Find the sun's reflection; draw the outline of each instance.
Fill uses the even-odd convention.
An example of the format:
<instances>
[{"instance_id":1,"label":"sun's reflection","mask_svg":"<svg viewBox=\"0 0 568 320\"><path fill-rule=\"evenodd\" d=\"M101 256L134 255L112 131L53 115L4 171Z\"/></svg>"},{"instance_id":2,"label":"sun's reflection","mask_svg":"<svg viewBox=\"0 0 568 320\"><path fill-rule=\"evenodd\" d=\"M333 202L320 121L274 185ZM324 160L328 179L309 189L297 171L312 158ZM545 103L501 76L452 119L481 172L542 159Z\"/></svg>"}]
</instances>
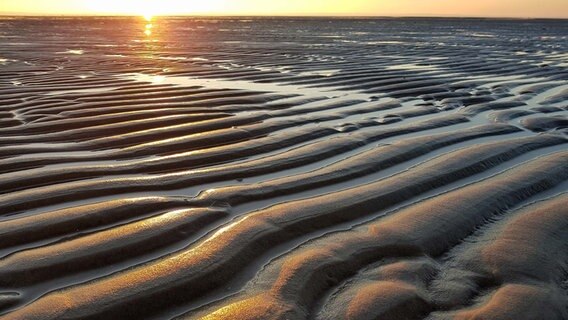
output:
<instances>
[{"instance_id":1,"label":"sun's reflection","mask_svg":"<svg viewBox=\"0 0 568 320\"><path fill-rule=\"evenodd\" d=\"M138 54L142 57L150 59L156 59L156 56L160 50L162 45L160 39L163 35L164 29L162 25L163 21L155 16L149 15L140 15L136 23L136 32L135 37L132 41L140 44L138 48L140 50Z\"/></svg>"},{"instance_id":2,"label":"sun's reflection","mask_svg":"<svg viewBox=\"0 0 568 320\"><path fill-rule=\"evenodd\" d=\"M152 34L153 25L152 20L155 18L151 15L144 15L143 17L146 21L147 22L144 29L144 34L148 37L150 37Z\"/></svg>"},{"instance_id":3,"label":"sun's reflection","mask_svg":"<svg viewBox=\"0 0 568 320\"><path fill-rule=\"evenodd\" d=\"M145 31L144 32L146 36L151 36L152 34L152 24L147 24L145 28Z\"/></svg>"}]
</instances>

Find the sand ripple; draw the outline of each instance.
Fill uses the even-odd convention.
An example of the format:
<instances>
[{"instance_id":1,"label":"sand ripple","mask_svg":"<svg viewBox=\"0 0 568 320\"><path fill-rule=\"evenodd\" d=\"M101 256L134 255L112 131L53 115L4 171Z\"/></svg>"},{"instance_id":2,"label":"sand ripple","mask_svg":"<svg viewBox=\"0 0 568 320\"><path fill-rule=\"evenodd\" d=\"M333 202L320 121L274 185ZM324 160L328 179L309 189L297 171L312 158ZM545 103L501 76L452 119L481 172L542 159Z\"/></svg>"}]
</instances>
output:
<instances>
[{"instance_id":1,"label":"sand ripple","mask_svg":"<svg viewBox=\"0 0 568 320\"><path fill-rule=\"evenodd\" d=\"M0 319L567 319L568 221L567 201L568 159L568 113L567 24L561 21L524 21L428 19L158 19L151 35L144 34L144 23L134 18L6 19L0 50Z\"/></svg>"}]
</instances>

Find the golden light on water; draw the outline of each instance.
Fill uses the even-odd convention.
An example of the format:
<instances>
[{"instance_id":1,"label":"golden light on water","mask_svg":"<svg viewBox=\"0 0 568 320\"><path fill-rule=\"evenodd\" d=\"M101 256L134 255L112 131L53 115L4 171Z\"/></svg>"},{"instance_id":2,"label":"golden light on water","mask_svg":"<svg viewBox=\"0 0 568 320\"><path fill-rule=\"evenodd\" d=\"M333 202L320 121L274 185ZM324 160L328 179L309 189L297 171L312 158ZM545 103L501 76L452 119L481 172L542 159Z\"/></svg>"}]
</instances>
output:
<instances>
[{"instance_id":1,"label":"golden light on water","mask_svg":"<svg viewBox=\"0 0 568 320\"><path fill-rule=\"evenodd\" d=\"M154 19L153 15L148 14L144 14L146 15L143 15L143 19L147 22L145 26L144 33L147 37L151 36L152 34L153 25L152 20Z\"/></svg>"},{"instance_id":2,"label":"golden light on water","mask_svg":"<svg viewBox=\"0 0 568 320\"><path fill-rule=\"evenodd\" d=\"M144 34L145 32L146 36L148 36L152 35L152 32L153 24L149 23L147 24L146 23Z\"/></svg>"}]
</instances>

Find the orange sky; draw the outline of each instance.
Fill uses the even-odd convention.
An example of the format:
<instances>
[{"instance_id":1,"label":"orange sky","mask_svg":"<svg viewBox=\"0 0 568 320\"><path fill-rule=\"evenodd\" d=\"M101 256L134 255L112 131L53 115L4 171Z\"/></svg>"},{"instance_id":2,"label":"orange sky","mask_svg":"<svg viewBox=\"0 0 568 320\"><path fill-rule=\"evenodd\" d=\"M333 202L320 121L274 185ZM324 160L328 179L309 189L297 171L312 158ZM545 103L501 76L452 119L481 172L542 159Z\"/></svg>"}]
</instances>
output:
<instances>
[{"instance_id":1,"label":"orange sky","mask_svg":"<svg viewBox=\"0 0 568 320\"><path fill-rule=\"evenodd\" d=\"M354 15L387 16L473 16L498 17L553 17L568 18L568 0L474 0L470 1L458 0L201 0L197 1L193 0L0 0L0 14L55 14L140 15L144 14L159 15L200 15L204 14L219 15Z\"/></svg>"}]
</instances>

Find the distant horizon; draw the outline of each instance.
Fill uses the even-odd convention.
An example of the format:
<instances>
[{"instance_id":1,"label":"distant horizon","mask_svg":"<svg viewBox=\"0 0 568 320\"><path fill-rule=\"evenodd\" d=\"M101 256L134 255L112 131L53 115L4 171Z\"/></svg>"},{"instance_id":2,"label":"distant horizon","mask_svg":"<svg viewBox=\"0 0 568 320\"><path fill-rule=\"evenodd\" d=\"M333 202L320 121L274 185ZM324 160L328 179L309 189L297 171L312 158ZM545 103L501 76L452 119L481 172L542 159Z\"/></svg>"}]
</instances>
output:
<instances>
[{"instance_id":1,"label":"distant horizon","mask_svg":"<svg viewBox=\"0 0 568 320\"><path fill-rule=\"evenodd\" d=\"M462 16L456 15L430 15L426 14L422 15L341 15L323 14L302 15L282 14L267 15L241 14L236 15L232 14L166 14L152 16L157 18L162 17L166 18L187 17L205 17L228 18L313 18L398 18L438 18L471 19L499 19L522 20L568 20L568 17L554 17L528 16L524 17L520 16L470 16L466 15ZM96 14L80 13L42 14L10 12L4 13L0 13L0 17L89 17L132 17L134 18L142 16L138 14Z\"/></svg>"}]
</instances>

